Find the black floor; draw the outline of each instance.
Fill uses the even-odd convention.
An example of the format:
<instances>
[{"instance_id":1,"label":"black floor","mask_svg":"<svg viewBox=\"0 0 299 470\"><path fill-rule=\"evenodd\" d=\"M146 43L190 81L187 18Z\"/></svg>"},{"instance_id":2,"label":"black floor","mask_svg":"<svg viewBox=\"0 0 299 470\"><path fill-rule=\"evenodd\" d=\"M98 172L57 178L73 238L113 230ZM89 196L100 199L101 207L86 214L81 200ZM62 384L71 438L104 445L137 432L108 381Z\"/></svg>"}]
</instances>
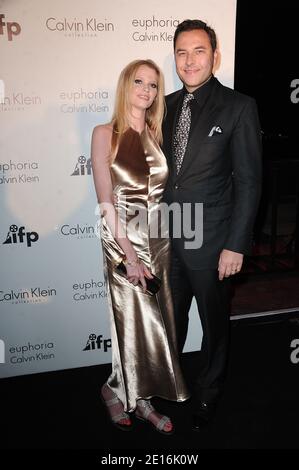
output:
<instances>
[{"instance_id":1,"label":"black floor","mask_svg":"<svg viewBox=\"0 0 299 470\"><path fill-rule=\"evenodd\" d=\"M209 449L299 449L299 365L291 362L291 341L299 337L299 312L295 314L258 319L232 321L231 353L225 390L220 402L214 421L206 431L197 434L190 429L191 417L191 403L179 404L156 400L155 406L173 418L176 430L174 436L162 436L146 423L134 421L134 429L130 432L122 432L111 426L99 397L99 387L109 373L110 365L97 366L5 379L0 380L1 418L1 449L92 449L101 450L100 455L119 449L123 450L142 449L151 452L162 450L170 452L189 449L200 450ZM191 383L192 374L198 362L199 353L184 354L183 365L187 381Z\"/></svg>"}]
</instances>

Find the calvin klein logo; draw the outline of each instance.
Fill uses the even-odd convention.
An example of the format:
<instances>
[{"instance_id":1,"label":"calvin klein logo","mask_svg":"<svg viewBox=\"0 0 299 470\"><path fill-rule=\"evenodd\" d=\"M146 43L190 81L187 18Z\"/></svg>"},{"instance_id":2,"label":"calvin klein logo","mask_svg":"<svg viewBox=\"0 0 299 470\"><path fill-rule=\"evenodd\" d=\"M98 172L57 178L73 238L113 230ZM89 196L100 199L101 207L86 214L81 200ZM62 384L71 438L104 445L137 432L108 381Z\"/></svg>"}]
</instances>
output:
<instances>
[{"instance_id":1,"label":"calvin klein logo","mask_svg":"<svg viewBox=\"0 0 299 470\"><path fill-rule=\"evenodd\" d=\"M99 21L95 18L86 18L82 21L77 21L77 17L71 20L65 17L60 20L54 17L50 17L46 19L46 25L47 29L53 32L57 31L67 33L75 33L76 35L80 35L80 33L88 33L107 32L114 31L114 23L109 22L105 19L104 21Z\"/></svg>"},{"instance_id":2,"label":"calvin klein logo","mask_svg":"<svg viewBox=\"0 0 299 470\"><path fill-rule=\"evenodd\" d=\"M40 287L33 287L26 289L22 289L18 291L11 289L10 291L6 291L0 290L0 302L11 302L14 304L34 303L38 303L47 302L50 297L58 295L55 288L49 288L45 289Z\"/></svg>"},{"instance_id":3,"label":"calvin klein logo","mask_svg":"<svg viewBox=\"0 0 299 470\"><path fill-rule=\"evenodd\" d=\"M75 168L71 176L80 176L91 175L91 158L88 159L84 156L79 156L78 161L76 164Z\"/></svg>"},{"instance_id":4,"label":"calvin klein logo","mask_svg":"<svg viewBox=\"0 0 299 470\"><path fill-rule=\"evenodd\" d=\"M4 28L6 25L6 29L8 41L12 41L14 36L15 36L19 35L21 31L21 27L19 23L15 22L4 22L5 15L4 14L0 14L0 35L4 35L5 33Z\"/></svg>"},{"instance_id":5,"label":"calvin klein logo","mask_svg":"<svg viewBox=\"0 0 299 470\"><path fill-rule=\"evenodd\" d=\"M82 351L89 351L99 349L104 349L104 352L108 352L108 348L111 348L111 339L103 339L103 335L90 334L85 347Z\"/></svg>"},{"instance_id":6,"label":"calvin klein logo","mask_svg":"<svg viewBox=\"0 0 299 470\"><path fill-rule=\"evenodd\" d=\"M78 238L79 239L95 238L96 236L94 227L86 223L84 227L82 224L71 225L69 224L64 224L60 229L60 233L65 236L74 236Z\"/></svg>"},{"instance_id":7,"label":"calvin klein logo","mask_svg":"<svg viewBox=\"0 0 299 470\"><path fill-rule=\"evenodd\" d=\"M8 95L5 95L4 82L0 88L1 99L0 102L1 106L0 110L4 112L11 111L23 111L28 110L32 108L32 106L38 106L42 104L42 100L41 96L37 95L30 95L26 94L22 91L17 90Z\"/></svg>"},{"instance_id":8,"label":"calvin klein logo","mask_svg":"<svg viewBox=\"0 0 299 470\"><path fill-rule=\"evenodd\" d=\"M2 243L5 244L15 244L24 243L24 238L26 239L27 247L31 247L32 243L35 243L39 238L39 237L38 233L33 231L31 232L25 232L25 228L24 226L18 227L17 225L13 224L12 224L7 235L6 240Z\"/></svg>"}]
</instances>

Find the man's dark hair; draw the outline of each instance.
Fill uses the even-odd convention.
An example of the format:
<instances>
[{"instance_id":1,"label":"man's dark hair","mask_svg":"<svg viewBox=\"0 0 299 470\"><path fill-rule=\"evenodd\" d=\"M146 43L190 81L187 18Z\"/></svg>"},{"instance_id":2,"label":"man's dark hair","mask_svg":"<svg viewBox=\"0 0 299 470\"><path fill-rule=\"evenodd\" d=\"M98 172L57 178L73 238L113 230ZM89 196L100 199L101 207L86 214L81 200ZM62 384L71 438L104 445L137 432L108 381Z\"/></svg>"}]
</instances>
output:
<instances>
[{"instance_id":1,"label":"man's dark hair","mask_svg":"<svg viewBox=\"0 0 299 470\"><path fill-rule=\"evenodd\" d=\"M204 22L200 20L194 20L186 19L178 25L175 31L173 40L174 48L175 50L176 41L179 34L186 31L199 30L203 30L208 34L210 42L213 52L216 50L217 44L217 40L215 31Z\"/></svg>"}]
</instances>

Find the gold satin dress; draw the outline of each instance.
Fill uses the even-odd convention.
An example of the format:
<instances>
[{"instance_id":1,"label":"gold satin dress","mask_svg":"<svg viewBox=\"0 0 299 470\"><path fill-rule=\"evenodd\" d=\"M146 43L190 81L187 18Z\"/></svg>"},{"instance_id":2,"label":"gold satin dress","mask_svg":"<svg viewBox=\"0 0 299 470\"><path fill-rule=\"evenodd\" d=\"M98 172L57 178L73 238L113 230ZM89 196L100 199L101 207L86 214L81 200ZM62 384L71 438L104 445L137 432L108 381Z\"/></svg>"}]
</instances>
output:
<instances>
[{"instance_id":1,"label":"gold satin dress","mask_svg":"<svg viewBox=\"0 0 299 470\"><path fill-rule=\"evenodd\" d=\"M111 166L111 175L115 200L115 207L127 235L139 257L152 272L163 281L158 294L152 295L143 292L141 287L129 283L125 277L115 269L115 261L125 254L113 237L106 221L102 217L101 233L104 263L104 270L107 283L111 325L112 353L112 373L107 382L123 403L125 411L133 411L136 407L136 399L157 396L170 400L179 401L186 400L189 396L180 368L178 359L172 301L168 277L170 260L170 242L168 236L157 236L157 228L162 229L163 222L159 210L159 205L168 175L166 160L160 148L152 139L147 128L140 134L130 127L122 137L116 157ZM135 225L133 218L138 214L140 223Z\"/></svg>"}]
</instances>

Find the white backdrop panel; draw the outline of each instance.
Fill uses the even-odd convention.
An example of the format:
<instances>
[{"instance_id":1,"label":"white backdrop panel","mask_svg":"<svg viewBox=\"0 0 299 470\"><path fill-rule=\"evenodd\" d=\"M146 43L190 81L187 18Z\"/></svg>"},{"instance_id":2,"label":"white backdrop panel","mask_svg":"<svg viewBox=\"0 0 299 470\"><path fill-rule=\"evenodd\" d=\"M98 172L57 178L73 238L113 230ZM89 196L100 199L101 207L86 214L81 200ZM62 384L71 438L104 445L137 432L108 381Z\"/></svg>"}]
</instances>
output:
<instances>
[{"instance_id":1,"label":"white backdrop panel","mask_svg":"<svg viewBox=\"0 0 299 470\"><path fill-rule=\"evenodd\" d=\"M100 244L94 230L96 222L96 200L90 165L90 139L93 126L108 121L111 117L117 80L121 69L129 62L137 58L150 58L156 61L165 73L166 92L170 93L181 86L175 72L172 48L172 37L177 23L187 18L199 18L205 20L217 30L221 53L221 65L216 75L226 85L233 86L236 0L187 0L183 2L175 0L143 2L135 0L114 0L110 2L95 0L78 1L64 0L8 0L0 2L0 47L1 59L0 82L0 194L1 237L0 324L0 377L4 377L106 363L111 360L109 323ZM189 333L185 351L200 349L201 329L194 303L192 304Z\"/></svg>"}]
</instances>

